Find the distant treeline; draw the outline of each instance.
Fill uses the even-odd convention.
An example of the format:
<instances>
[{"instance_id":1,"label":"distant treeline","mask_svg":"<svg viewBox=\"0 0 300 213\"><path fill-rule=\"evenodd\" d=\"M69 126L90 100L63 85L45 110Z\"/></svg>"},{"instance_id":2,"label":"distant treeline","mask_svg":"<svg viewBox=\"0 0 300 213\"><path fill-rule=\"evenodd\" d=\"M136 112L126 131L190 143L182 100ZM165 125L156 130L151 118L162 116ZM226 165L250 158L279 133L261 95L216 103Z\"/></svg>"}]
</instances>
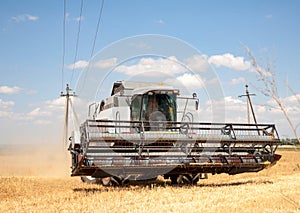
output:
<instances>
[{"instance_id":1,"label":"distant treeline","mask_svg":"<svg viewBox=\"0 0 300 213\"><path fill-rule=\"evenodd\" d=\"M299 142L295 137L294 139L288 138L284 138L286 139L281 139L282 144L287 145L292 145L299 144Z\"/></svg>"}]
</instances>

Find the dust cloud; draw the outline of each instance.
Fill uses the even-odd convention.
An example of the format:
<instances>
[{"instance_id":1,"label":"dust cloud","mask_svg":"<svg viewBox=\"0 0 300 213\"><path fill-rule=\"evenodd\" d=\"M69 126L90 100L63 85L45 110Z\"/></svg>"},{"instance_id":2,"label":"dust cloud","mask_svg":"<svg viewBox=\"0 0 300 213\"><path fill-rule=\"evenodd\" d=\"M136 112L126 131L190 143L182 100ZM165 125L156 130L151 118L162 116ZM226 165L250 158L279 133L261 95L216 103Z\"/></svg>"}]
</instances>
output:
<instances>
[{"instance_id":1,"label":"dust cloud","mask_svg":"<svg viewBox=\"0 0 300 213\"><path fill-rule=\"evenodd\" d=\"M70 170L71 163L71 157L66 148L63 144L23 144L15 145L0 144L0 176L30 176L53 177L70 177L71 168Z\"/></svg>"}]
</instances>

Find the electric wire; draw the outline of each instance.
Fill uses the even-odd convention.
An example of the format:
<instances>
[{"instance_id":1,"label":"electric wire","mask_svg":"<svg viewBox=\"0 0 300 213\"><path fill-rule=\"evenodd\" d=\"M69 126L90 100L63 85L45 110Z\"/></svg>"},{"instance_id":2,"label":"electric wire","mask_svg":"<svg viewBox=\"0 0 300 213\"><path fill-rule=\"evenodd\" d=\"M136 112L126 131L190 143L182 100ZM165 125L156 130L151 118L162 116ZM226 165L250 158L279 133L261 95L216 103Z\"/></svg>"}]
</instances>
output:
<instances>
[{"instance_id":1,"label":"electric wire","mask_svg":"<svg viewBox=\"0 0 300 213\"><path fill-rule=\"evenodd\" d=\"M98 34L100 24L103 11L104 5L104 0L101 1L101 6L99 14L97 23L96 30L94 38L91 52L90 59L91 60L92 56L93 58L95 46ZM80 85L83 87L85 85L88 71L89 71L90 65L90 63L88 63L86 70L84 73L83 83ZM82 88L78 88L79 90Z\"/></svg>"},{"instance_id":2,"label":"electric wire","mask_svg":"<svg viewBox=\"0 0 300 213\"><path fill-rule=\"evenodd\" d=\"M61 91L63 91L64 83L64 72L65 50L65 45L66 47L65 42L66 38L65 34L66 30L66 0L64 0L63 17L63 39L62 44L63 42L62 47L63 45L62 50L63 48L62 53L62 65L61 70L62 74L61 78L62 77L61 87Z\"/></svg>"},{"instance_id":3,"label":"electric wire","mask_svg":"<svg viewBox=\"0 0 300 213\"><path fill-rule=\"evenodd\" d=\"M80 15L79 14L78 27L77 37L75 51L74 62L73 64L71 77L70 84L72 85L73 78L74 74L75 67L77 59L78 51L78 47L80 34L81 26L82 15L83 7L83 0L81 0Z\"/></svg>"},{"instance_id":4,"label":"electric wire","mask_svg":"<svg viewBox=\"0 0 300 213\"><path fill-rule=\"evenodd\" d=\"M101 7L99 14L98 20L96 28L96 30L93 43L91 54L90 58L92 58L93 54L94 54L94 50L97 38L99 27L102 15L104 4L104 0L102 0Z\"/></svg>"}]
</instances>

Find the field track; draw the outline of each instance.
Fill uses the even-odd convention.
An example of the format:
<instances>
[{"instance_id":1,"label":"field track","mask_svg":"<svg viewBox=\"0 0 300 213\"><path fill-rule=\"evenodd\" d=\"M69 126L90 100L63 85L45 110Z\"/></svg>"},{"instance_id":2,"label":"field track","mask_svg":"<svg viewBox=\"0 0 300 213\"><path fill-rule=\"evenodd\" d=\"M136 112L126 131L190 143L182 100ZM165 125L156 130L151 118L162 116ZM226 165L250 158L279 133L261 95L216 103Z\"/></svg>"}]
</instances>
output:
<instances>
[{"instance_id":1,"label":"field track","mask_svg":"<svg viewBox=\"0 0 300 213\"><path fill-rule=\"evenodd\" d=\"M200 181L197 186L183 187L169 186L167 182L160 181L152 186L148 185L129 186L116 188L108 188L98 185L90 185L82 183L78 177L69 178L69 163L65 155L54 155L44 150L24 152L0 153L0 212L156 212L235 212L300 212L300 152L296 150L277 152L283 156L279 163L272 168L256 173L250 173L231 176L225 174L217 175L209 175L209 179Z\"/></svg>"}]
</instances>

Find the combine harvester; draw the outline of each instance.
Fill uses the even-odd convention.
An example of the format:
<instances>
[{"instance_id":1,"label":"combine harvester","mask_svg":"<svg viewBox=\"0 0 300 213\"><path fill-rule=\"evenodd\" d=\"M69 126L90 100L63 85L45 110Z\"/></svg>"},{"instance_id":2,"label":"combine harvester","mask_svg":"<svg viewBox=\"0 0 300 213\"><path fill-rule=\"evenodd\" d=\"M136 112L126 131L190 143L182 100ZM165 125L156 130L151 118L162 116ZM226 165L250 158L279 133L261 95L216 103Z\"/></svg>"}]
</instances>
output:
<instances>
[{"instance_id":1,"label":"combine harvester","mask_svg":"<svg viewBox=\"0 0 300 213\"><path fill-rule=\"evenodd\" d=\"M122 185L132 180L136 181L143 180L152 180L160 176L171 180L172 184L195 184L202 178L206 178L208 173L216 174L225 173L232 175L247 172L257 172L275 164L281 158L275 152L280 142L279 137L274 124L211 123L202 123L197 120L199 101L195 93L189 97L181 97L178 89L158 83L152 83L121 81L116 81L113 86L111 96L101 102L90 105L89 110L89 118L82 123L79 130L73 131L70 142L69 150L72 156L72 176L80 176L84 182L102 183L104 185ZM69 97L69 89L65 96Z\"/></svg>"}]
</instances>

